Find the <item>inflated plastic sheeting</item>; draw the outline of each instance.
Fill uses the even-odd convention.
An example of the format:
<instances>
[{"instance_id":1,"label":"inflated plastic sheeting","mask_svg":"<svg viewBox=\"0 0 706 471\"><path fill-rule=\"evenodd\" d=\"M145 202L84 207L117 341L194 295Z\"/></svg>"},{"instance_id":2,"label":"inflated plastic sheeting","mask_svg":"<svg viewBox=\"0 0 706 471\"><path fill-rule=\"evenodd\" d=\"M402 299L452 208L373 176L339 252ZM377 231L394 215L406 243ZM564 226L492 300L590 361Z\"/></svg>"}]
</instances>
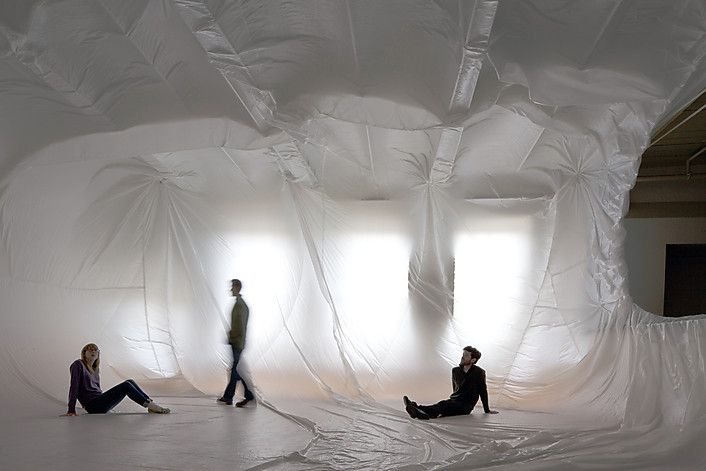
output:
<instances>
[{"instance_id":1,"label":"inflated plastic sheeting","mask_svg":"<svg viewBox=\"0 0 706 471\"><path fill-rule=\"evenodd\" d=\"M305 450L273 460L266 466L311 469L411 466L420 469L523 464L540 469L580 466L657 466L679 454L685 467L700 465L692 444L703 438L706 420L706 321L698 316L671 321L642 311L627 293L621 221L650 132L706 87L706 8L702 2L620 1L422 1L250 2L166 0L140 2L69 0L58 2L10 2L0 7L0 223L3 231L0 261L2 401L19 417L48 399L62 409L67 393L66 369L84 343L95 341L104 353L103 382L133 377L157 394L220 394L230 357L225 341L229 320L228 279L239 277L252 314L243 364L261 402L315 436ZM493 407L502 408L503 423L458 420L411 426L402 409L389 403L405 393L429 402L448 396L449 371L467 343L481 349Z\"/></svg>"}]
</instances>

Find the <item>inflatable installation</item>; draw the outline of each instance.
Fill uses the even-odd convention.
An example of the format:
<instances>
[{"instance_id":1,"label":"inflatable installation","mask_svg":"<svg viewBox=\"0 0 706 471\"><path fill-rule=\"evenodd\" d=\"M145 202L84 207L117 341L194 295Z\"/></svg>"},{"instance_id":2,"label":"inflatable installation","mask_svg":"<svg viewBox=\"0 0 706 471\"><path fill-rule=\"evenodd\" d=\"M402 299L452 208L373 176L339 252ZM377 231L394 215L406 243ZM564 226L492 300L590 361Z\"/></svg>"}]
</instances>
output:
<instances>
[{"instance_id":1,"label":"inflatable installation","mask_svg":"<svg viewBox=\"0 0 706 471\"><path fill-rule=\"evenodd\" d=\"M173 469L478 469L500 466L528 469L703 469L706 432L706 319L700 315L670 320L641 310L630 298L623 252L623 219L643 152L654 130L706 89L706 3L699 1L439 0L435 1L5 0L0 3L0 361L4 468L37 468L52 457L54 469L80 469L71 444L93 440L80 455L111 470L149 466ZM231 355L226 340L230 319L230 278L241 278L250 316L242 369L257 397L256 413L275 417L295 440L277 439L277 427L255 422L227 422L242 432L257 428L262 437L215 448L206 440L210 422L231 411L213 402L223 389ZM57 417L66 407L69 365L89 341L100 345L105 387L131 377L172 408L170 416ZM420 422L406 416L402 394L428 404L450 395L450 372L467 344L480 349L495 416L485 416L479 406L471 415ZM21 445L16 432L33 435L42 445ZM126 439L119 427L150 431ZM201 405L193 413L179 403L189 398ZM151 451L136 451L130 440L147 444Z\"/></svg>"}]
</instances>

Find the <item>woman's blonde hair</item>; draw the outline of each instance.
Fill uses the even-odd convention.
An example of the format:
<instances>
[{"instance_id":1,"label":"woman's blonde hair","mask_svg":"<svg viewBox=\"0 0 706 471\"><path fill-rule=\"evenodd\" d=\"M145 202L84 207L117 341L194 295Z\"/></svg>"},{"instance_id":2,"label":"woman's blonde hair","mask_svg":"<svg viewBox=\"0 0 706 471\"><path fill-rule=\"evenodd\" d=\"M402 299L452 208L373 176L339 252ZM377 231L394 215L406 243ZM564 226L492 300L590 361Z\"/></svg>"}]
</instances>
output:
<instances>
[{"instance_id":1,"label":"woman's blonde hair","mask_svg":"<svg viewBox=\"0 0 706 471\"><path fill-rule=\"evenodd\" d=\"M81 353L81 359L84 364L88 367L91 372L97 372L99 367L100 361L100 353L99 349L97 345L93 343L89 343L82 348ZM85 354L88 349L94 349L98 352L98 356L91 366L88 363Z\"/></svg>"}]
</instances>

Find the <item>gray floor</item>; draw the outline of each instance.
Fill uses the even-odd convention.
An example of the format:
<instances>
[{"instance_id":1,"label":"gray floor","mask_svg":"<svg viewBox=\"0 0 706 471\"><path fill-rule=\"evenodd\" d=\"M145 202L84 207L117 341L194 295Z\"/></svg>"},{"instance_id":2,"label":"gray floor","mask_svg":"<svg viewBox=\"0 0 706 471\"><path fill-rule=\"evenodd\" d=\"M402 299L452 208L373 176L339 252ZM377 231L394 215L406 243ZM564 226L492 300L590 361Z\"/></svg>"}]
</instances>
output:
<instances>
[{"instance_id":1,"label":"gray floor","mask_svg":"<svg viewBox=\"0 0 706 471\"><path fill-rule=\"evenodd\" d=\"M145 469L174 470L201 470L244 469L270 460L282 454L304 448L312 436L299 426L264 407L257 406L239 409L215 404L212 399L167 398L162 401L175 411L167 415L146 414L143 409L133 409L129 404L120 406L121 412L99 415L81 415L77 417L65 417L53 416L40 418L18 419L3 423L0 443L1 469L28 470L78 470L99 469L103 471Z\"/></svg>"},{"instance_id":2,"label":"gray floor","mask_svg":"<svg viewBox=\"0 0 706 471\"><path fill-rule=\"evenodd\" d=\"M276 400L276 409L260 403L240 409L216 404L213 397L157 399L174 412L167 415L152 415L128 401L121 403L116 412L104 415L61 416L54 403L42 403L22 417L9 414L0 419L0 469L17 470L214 470L274 469L278 470L381 469L427 470L432 469L521 469L525 470L606 469L703 469L706 457L701 444L706 437L705 429L668 429L658 424L639 430L628 430L592 415L501 410L500 415L486 415L477 409L472 415L424 421L410 419L402 409L401 402L373 403L342 398L327 402Z\"/></svg>"}]
</instances>

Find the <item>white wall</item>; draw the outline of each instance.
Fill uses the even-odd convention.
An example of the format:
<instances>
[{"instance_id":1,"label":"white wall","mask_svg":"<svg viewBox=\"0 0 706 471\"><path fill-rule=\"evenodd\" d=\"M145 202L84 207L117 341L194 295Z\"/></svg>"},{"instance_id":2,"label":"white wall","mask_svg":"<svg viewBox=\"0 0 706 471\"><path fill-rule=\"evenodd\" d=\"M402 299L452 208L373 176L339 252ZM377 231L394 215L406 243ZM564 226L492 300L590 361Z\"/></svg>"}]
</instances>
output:
<instances>
[{"instance_id":1,"label":"white wall","mask_svg":"<svg viewBox=\"0 0 706 471\"><path fill-rule=\"evenodd\" d=\"M706 244L706 217L696 218L633 218L623 220L626 230L625 255L629 273L629 284L631 296L636 303L648 311L658 314L663 314L665 258L667 244Z\"/></svg>"}]
</instances>

